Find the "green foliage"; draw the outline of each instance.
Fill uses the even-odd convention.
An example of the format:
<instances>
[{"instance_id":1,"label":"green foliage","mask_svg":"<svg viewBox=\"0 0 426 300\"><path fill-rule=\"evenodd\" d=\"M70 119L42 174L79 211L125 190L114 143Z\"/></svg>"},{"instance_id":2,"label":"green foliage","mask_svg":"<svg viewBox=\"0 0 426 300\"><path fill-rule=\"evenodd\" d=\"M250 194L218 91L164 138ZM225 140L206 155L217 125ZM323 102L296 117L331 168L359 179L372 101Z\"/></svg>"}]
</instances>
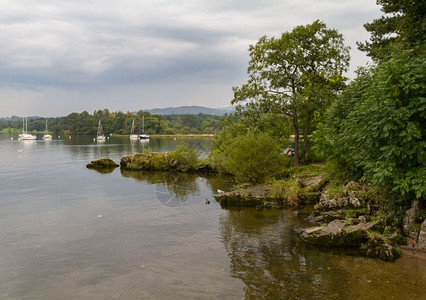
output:
<instances>
[{"instance_id":1,"label":"green foliage","mask_svg":"<svg viewBox=\"0 0 426 300\"><path fill-rule=\"evenodd\" d=\"M347 69L349 58L349 48L344 46L342 37L336 30L327 28L325 24L317 20L311 24L304 26L297 26L290 32L283 33L280 38L269 38L265 36L259 39L256 45L249 46L250 60L248 69L249 81L240 87L234 87L234 96L233 103L249 101L248 105L252 110L266 113L281 114L283 121L292 125L295 138L295 165L299 165L299 147L301 164L305 162L305 156L309 148L308 135L311 130L311 124L315 114L320 115L335 97L337 92L343 87L344 78L341 74ZM299 135L304 135L304 142L299 144Z\"/></svg>"},{"instance_id":2,"label":"green foliage","mask_svg":"<svg viewBox=\"0 0 426 300\"><path fill-rule=\"evenodd\" d=\"M192 172L197 170L199 165L199 154L196 148L189 148L187 145L183 144L178 146L176 150L170 153L170 158L176 162L175 168L179 171L186 173L187 172Z\"/></svg>"},{"instance_id":3,"label":"green foliage","mask_svg":"<svg viewBox=\"0 0 426 300\"><path fill-rule=\"evenodd\" d=\"M412 51L401 51L399 54L369 70L362 70L336 103L331 108L328 115L328 122L318 141L322 148L344 168L348 169L353 177L362 177L372 184L391 189L398 195L409 199L426 197L426 97L426 63L425 56L414 56Z\"/></svg>"},{"instance_id":4,"label":"green foliage","mask_svg":"<svg viewBox=\"0 0 426 300\"><path fill-rule=\"evenodd\" d=\"M252 182L254 183L263 182L268 178L278 174L283 168L283 156L278 142L267 133L256 133L250 132L243 135L239 135L229 140L223 141L219 149L214 149L210 157L213 166L223 171L233 174L237 182Z\"/></svg>"},{"instance_id":5,"label":"green foliage","mask_svg":"<svg viewBox=\"0 0 426 300\"><path fill-rule=\"evenodd\" d=\"M195 172L199 170L200 162L197 149L188 147L187 145L179 145L174 152L155 153L148 151L142 154L135 154L130 156L126 156L121 159L121 164L124 169L129 170L139 170L162 171L176 171L184 173Z\"/></svg>"}]
</instances>

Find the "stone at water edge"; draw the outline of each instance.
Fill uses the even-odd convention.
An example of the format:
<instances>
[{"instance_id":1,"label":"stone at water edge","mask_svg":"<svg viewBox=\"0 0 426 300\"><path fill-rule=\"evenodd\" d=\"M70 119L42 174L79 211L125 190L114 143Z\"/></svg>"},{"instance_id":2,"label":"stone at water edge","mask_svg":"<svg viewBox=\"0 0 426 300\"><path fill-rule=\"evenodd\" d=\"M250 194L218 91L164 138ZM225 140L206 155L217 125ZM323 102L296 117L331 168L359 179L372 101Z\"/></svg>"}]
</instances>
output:
<instances>
[{"instance_id":1,"label":"stone at water edge","mask_svg":"<svg viewBox=\"0 0 426 300\"><path fill-rule=\"evenodd\" d=\"M421 250L426 251L426 220L424 220L421 226L418 238L418 249Z\"/></svg>"},{"instance_id":2,"label":"stone at water edge","mask_svg":"<svg viewBox=\"0 0 426 300\"><path fill-rule=\"evenodd\" d=\"M92 160L89 164L86 165L87 168L114 168L120 166L111 159L107 158L99 158L101 159L96 159Z\"/></svg>"},{"instance_id":3,"label":"stone at water edge","mask_svg":"<svg viewBox=\"0 0 426 300\"><path fill-rule=\"evenodd\" d=\"M416 224L416 215L420 214L421 208L421 204L419 199L414 199L411 204L411 208L407 210L403 219L403 230L404 234L405 234L416 241L418 240L419 234L419 229L414 226L412 226Z\"/></svg>"},{"instance_id":4,"label":"stone at water edge","mask_svg":"<svg viewBox=\"0 0 426 300\"><path fill-rule=\"evenodd\" d=\"M301 236L302 240L312 244L331 246L358 246L368 240L368 231L376 229L381 226L382 221L374 221L366 223L360 223L356 225L349 225L343 220L337 219L324 226L313 227L302 229Z\"/></svg>"}]
</instances>

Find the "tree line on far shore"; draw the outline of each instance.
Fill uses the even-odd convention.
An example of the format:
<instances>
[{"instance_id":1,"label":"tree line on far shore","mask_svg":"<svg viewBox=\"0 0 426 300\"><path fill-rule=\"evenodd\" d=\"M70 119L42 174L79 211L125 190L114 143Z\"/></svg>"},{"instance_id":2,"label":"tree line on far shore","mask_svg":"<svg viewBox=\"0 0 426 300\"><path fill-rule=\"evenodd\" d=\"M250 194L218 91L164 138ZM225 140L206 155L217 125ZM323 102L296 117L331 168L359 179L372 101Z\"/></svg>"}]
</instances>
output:
<instances>
[{"instance_id":1,"label":"tree line on far shore","mask_svg":"<svg viewBox=\"0 0 426 300\"><path fill-rule=\"evenodd\" d=\"M142 126L146 134L164 134L168 135L181 134L212 134L220 130L222 126L221 122L226 116L222 116L203 114L186 114L164 115L153 115L148 112L140 110L136 113L130 112L111 112L107 109L94 111L92 115L85 111L78 113L74 112L64 117L47 118L35 117L28 118L28 132L43 132L45 129L47 119L49 132L56 134L65 133L75 135L92 135L96 134L99 122L101 120L104 134L129 134L134 120L135 124L135 133L142 132ZM23 119L19 117L14 117L0 120L0 131L6 133L17 133L22 131L23 125Z\"/></svg>"}]
</instances>

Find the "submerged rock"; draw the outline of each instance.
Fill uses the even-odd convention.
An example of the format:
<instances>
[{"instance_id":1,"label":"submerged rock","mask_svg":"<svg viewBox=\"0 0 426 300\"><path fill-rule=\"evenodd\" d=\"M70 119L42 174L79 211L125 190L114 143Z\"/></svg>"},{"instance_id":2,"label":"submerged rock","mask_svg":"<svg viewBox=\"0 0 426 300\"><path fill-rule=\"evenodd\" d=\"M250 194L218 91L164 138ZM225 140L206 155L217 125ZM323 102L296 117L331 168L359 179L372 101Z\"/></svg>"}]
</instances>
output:
<instances>
[{"instance_id":1,"label":"submerged rock","mask_svg":"<svg viewBox=\"0 0 426 300\"><path fill-rule=\"evenodd\" d=\"M118 167L119 165L112 160L113 159L105 158L101 158L99 159L95 159L93 160L88 164L85 166L88 168L98 169L107 168L109 169Z\"/></svg>"}]
</instances>

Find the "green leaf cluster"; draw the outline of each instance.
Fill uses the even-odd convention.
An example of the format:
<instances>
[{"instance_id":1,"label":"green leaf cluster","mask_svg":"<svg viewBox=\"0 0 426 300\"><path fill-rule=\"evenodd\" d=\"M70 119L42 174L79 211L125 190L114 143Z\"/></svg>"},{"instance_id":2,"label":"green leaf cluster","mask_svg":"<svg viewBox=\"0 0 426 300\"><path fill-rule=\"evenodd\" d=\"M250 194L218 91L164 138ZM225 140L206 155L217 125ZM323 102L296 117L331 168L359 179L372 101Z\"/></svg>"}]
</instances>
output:
<instances>
[{"instance_id":1,"label":"green leaf cluster","mask_svg":"<svg viewBox=\"0 0 426 300\"><path fill-rule=\"evenodd\" d=\"M282 154L281 148L278 141L265 132L256 132L250 131L244 134L240 134L232 138L230 133L219 143L219 147L213 150L209 158L212 166L221 171L235 175L236 182L244 182L259 183L279 174L284 169L286 156L285 158Z\"/></svg>"},{"instance_id":2,"label":"green leaf cluster","mask_svg":"<svg viewBox=\"0 0 426 300\"><path fill-rule=\"evenodd\" d=\"M353 177L362 178L371 183L385 188L406 199L426 197L426 91L426 62L425 55L416 55L414 51L402 50L390 59L382 62L376 67L369 69L360 69L357 77L342 94L338 101L334 103L329 112L327 125L323 130L319 143L322 143L323 151L327 152L344 168L350 171Z\"/></svg>"}]
</instances>

